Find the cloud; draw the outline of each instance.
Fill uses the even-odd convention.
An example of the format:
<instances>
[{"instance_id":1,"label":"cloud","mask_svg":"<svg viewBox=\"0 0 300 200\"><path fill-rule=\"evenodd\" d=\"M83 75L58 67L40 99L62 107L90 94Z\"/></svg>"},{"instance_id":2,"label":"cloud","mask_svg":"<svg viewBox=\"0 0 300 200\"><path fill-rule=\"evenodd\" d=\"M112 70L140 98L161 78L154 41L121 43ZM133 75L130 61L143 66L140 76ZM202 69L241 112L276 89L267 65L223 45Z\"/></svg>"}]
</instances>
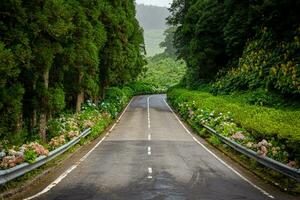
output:
<instances>
[{"instance_id":1,"label":"cloud","mask_svg":"<svg viewBox=\"0 0 300 200\"><path fill-rule=\"evenodd\" d=\"M149 5L153 5L165 7L170 7L170 5L172 2L172 0L136 0L136 3L141 4Z\"/></svg>"}]
</instances>

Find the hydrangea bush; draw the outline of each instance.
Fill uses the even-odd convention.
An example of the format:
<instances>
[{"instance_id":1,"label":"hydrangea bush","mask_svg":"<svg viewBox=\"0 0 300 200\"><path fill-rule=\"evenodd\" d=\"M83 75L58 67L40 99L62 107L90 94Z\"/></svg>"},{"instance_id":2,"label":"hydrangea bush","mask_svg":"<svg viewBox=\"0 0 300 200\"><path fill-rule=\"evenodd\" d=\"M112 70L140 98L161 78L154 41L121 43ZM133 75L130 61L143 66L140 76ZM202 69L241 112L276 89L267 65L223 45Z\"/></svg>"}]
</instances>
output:
<instances>
[{"instance_id":1,"label":"hydrangea bush","mask_svg":"<svg viewBox=\"0 0 300 200\"><path fill-rule=\"evenodd\" d=\"M228 112L226 113L216 112L210 109L199 109L194 100L191 102L180 102L174 105L177 109L180 115L195 127L202 127L202 125L206 125L214 129L219 133L227 138L236 142L254 151L259 155L268 157L288 165L288 166L296 168L299 167L299 163L296 162L294 158L290 156L284 144L283 144L277 139L273 137L270 138L266 137L258 137L250 132L244 129L234 122L233 118L232 113Z\"/></svg>"},{"instance_id":2,"label":"hydrangea bush","mask_svg":"<svg viewBox=\"0 0 300 200\"><path fill-rule=\"evenodd\" d=\"M26 144L17 147L9 144L7 140L0 141L0 169L5 169L13 167L24 162L33 163L40 156L47 156L49 152L65 144L80 135L80 132L88 128L92 128L92 133L88 136L91 138L95 138L108 126L109 122L117 116L129 101L133 95L147 94L152 93L158 93L159 91L156 87L150 84L140 83L132 83L120 89L120 88L115 87L107 89L105 98L98 105L89 99L82 107L82 111L80 113L72 114L62 114L60 117L49 120L47 127L47 143L39 143L39 141L31 141Z\"/></svg>"}]
</instances>

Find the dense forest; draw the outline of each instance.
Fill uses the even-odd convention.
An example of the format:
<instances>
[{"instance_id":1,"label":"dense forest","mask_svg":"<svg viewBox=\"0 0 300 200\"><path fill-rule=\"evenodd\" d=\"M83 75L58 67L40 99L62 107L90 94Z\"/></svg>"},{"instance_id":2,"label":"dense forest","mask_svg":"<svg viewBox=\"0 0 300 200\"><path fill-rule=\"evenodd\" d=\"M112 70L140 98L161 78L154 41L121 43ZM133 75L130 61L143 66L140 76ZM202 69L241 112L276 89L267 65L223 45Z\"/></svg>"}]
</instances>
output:
<instances>
[{"instance_id":1,"label":"dense forest","mask_svg":"<svg viewBox=\"0 0 300 200\"><path fill-rule=\"evenodd\" d=\"M97 104L101 98L105 96L106 87L121 85L135 79L139 73L143 71L145 52L143 37L143 32L136 18L135 2L131 0L114 1L108 0L48 0L44 1L32 0L27 1L21 0L5 0L0 3L0 120L0 139L16 138L21 134L31 134L39 135L44 141L46 137L46 125L48 121L62 111L80 111L86 98Z\"/></svg>"},{"instance_id":2,"label":"dense forest","mask_svg":"<svg viewBox=\"0 0 300 200\"><path fill-rule=\"evenodd\" d=\"M177 56L185 60L188 68L188 72L185 78L185 84L190 87L195 87L202 83L214 82L212 90L216 93L227 93L235 91L255 90L259 88L292 97L299 97L300 91L300 12L300 2L292 0L280 1L263 0L251 1L223 0L225 1L211 0L197 0L187 1L175 0L170 9L172 16L168 18L168 23L176 28L174 42L177 49Z\"/></svg>"}]
</instances>

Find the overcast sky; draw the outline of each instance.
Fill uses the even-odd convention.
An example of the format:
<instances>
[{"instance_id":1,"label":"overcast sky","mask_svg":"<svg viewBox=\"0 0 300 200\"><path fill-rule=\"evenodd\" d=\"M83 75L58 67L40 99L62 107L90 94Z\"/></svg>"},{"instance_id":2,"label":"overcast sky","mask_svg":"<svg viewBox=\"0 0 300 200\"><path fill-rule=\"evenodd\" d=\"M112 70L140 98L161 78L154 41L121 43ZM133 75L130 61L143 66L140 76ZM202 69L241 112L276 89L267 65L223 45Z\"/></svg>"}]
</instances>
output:
<instances>
[{"instance_id":1,"label":"overcast sky","mask_svg":"<svg viewBox=\"0 0 300 200\"><path fill-rule=\"evenodd\" d=\"M172 1L173 0L136 0L137 3L140 4L153 5L165 7L170 7L170 5Z\"/></svg>"}]
</instances>

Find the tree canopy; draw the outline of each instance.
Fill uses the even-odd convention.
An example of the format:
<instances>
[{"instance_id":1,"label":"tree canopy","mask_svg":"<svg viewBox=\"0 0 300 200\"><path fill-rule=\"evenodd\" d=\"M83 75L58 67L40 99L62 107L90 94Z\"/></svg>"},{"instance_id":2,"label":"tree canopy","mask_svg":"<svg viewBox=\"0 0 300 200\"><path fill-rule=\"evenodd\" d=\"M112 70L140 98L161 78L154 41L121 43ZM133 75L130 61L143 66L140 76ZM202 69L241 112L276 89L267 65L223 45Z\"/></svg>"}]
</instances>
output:
<instances>
[{"instance_id":1,"label":"tree canopy","mask_svg":"<svg viewBox=\"0 0 300 200\"><path fill-rule=\"evenodd\" d=\"M136 19L135 2L131 0L91 0L87 1L81 0L47 0L43 1L33 0L6 0L0 2L0 70L1 74L0 83L0 139L14 137L22 133L39 134L42 139L46 138L46 122L64 109L80 111L82 105L86 99L90 99L97 103L104 95L107 87L123 84L134 80L143 69L145 58L143 32ZM35 129L38 132L32 133Z\"/></svg>"},{"instance_id":2,"label":"tree canopy","mask_svg":"<svg viewBox=\"0 0 300 200\"><path fill-rule=\"evenodd\" d=\"M183 0L174 0L170 9L171 15L168 19L168 23L176 28L174 39L174 44L177 50L177 56L184 59L187 63L188 71L186 80L188 85L193 85L205 82L210 82L221 76L229 70L227 79L233 75L239 73L238 78L226 83L240 89L259 87L265 83L267 89L276 89L282 92L286 92L288 87L293 88L292 93L300 93L299 69L299 52L295 51L299 40L300 16L299 12L300 8L300 2L292 0L281 1L269 0L248 1L228 0ZM249 63L245 68L247 57L253 53L250 60L260 60L259 66L263 66L261 72ZM249 72L247 77L253 80L245 83L243 77L246 68L257 72L253 73ZM266 53L261 52L260 56L268 55L266 52L272 51L270 58L256 57L256 53L263 48ZM233 72L231 69L236 69L240 69ZM274 76L270 75L273 69ZM255 84L253 79L258 80ZM269 65L264 65L265 61ZM283 70L283 65L287 68ZM241 81L243 84L238 85Z\"/></svg>"}]
</instances>

